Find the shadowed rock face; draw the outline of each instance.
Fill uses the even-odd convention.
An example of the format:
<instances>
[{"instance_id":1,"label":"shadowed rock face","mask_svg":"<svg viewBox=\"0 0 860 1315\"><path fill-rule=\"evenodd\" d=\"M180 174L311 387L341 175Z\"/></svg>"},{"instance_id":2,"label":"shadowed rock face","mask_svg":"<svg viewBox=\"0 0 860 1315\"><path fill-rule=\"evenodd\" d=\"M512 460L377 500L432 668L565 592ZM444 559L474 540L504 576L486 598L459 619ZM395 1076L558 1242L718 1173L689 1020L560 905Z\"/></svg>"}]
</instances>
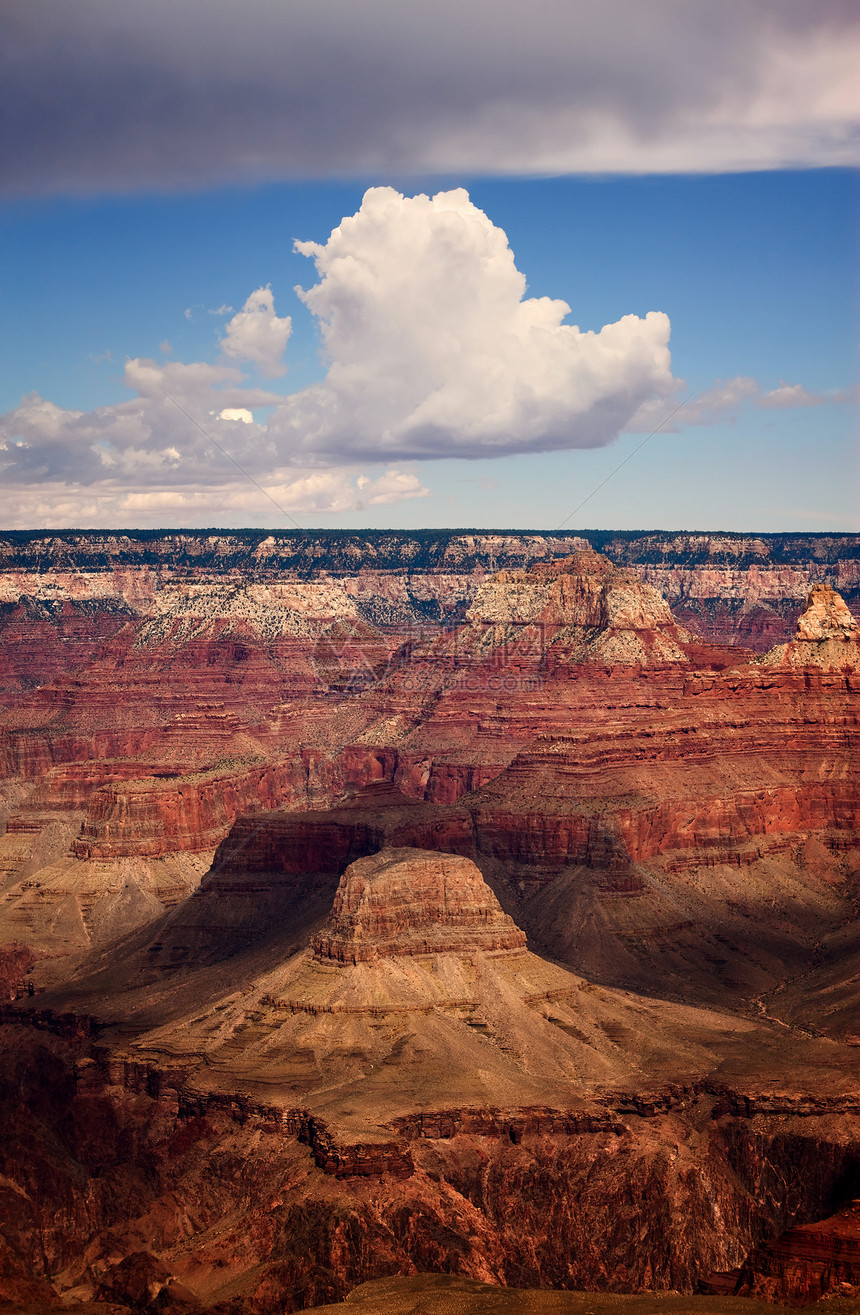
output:
<instances>
[{"instance_id":1,"label":"shadowed rock face","mask_svg":"<svg viewBox=\"0 0 860 1315\"><path fill-rule=\"evenodd\" d=\"M329 920L311 944L317 958L356 963L381 957L525 948L527 938L500 906L475 864L466 858L409 849L388 849L349 865L341 880Z\"/></svg>"},{"instance_id":2,"label":"shadowed rock face","mask_svg":"<svg viewBox=\"0 0 860 1315\"><path fill-rule=\"evenodd\" d=\"M5 1030L0 1132L0 1169L10 1187L0 1195L3 1231L13 1255L0 1274L0 1291L29 1301L52 1299L47 1279L67 1296L105 1291L125 1303L144 1285L147 1295L169 1275L219 1314L272 1315L341 1299L358 1283L392 1274L440 1271L515 1287L599 1288L605 1293L656 1289L692 1291L699 1276L740 1266L754 1243L782 1233L791 1221L821 1217L857 1162L846 1117L807 1110L802 1116L720 1112L712 1096L687 1090L665 1092L661 1110L616 1098L617 1109L580 1122L553 1111L448 1110L365 1145L333 1147L317 1117L288 1118L247 1098L189 1092L176 1068L149 1069L105 1056L105 1046L11 1026ZM696 1310L669 1297L665 1307L622 1303L636 1314ZM614 1311L607 1297L574 1305L575 1315ZM14 1270L44 1285L24 1296ZM562 1315L567 1298L560 1293L547 1315ZM727 1303L725 1309L745 1315L748 1307ZM500 1306L519 1315L523 1305Z\"/></svg>"},{"instance_id":3,"label":"shadowed rock face","mask_svg":"<svg viewBox=\"0 0 860 1315\"><path fill-rule=\"evenodd\" d=\"M13 1000L21 989L23 980L35 961L34 956L27 946L14 943L0 945L0 1001Z\"/></svg>"}]
</instances>

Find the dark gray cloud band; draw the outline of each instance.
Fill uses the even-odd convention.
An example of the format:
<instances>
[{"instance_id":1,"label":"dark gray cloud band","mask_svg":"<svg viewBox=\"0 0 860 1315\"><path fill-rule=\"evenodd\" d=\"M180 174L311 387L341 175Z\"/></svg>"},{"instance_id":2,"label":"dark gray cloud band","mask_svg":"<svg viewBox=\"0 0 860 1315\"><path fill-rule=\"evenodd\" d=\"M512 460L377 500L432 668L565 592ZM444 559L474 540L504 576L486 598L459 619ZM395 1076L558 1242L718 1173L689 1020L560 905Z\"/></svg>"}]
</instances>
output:
<instances>
[{"instance_id":1,"label":"dark gray cloud band","mask_svg":"<svg viewBox=\"0 0 860 1315\"><path fill-rule=\"evenodd\" d=\"M6 195L193 188L226 183L391 172L693 171L850 163L856 143L854 85L860 10L840 0L603 0L599 5L581 0L440 0L429 6L394 0L158 0L132 5L109 0L6 0L0 78L3 189Z\"/></svg>"}]
</instances>

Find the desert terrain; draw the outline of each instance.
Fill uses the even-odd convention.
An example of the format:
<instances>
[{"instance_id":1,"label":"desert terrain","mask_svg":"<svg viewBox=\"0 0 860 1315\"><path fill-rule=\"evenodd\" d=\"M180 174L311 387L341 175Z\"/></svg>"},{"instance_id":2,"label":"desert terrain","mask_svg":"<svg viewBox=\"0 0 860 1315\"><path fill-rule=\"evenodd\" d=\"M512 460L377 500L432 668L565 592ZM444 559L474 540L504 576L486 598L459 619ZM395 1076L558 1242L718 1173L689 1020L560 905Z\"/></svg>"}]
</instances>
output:
<instances>
[{"instance_id":1,"label":"desert terrain","mask_svg":"<svg viewBox=\"0 0 860 1315\"><path fill-rule=\"evenodd\" d=\"M860 859L856 735L860 710L860 539L839 535L539 534L308 535L174 532L5 534L0 549L0 1085L0 1294L21 1308L207 1309L249 1315L330 1305L374 1311L759 1311L802 1305L839 1312L860 1306Z\"/></svg>"}]
</instances>

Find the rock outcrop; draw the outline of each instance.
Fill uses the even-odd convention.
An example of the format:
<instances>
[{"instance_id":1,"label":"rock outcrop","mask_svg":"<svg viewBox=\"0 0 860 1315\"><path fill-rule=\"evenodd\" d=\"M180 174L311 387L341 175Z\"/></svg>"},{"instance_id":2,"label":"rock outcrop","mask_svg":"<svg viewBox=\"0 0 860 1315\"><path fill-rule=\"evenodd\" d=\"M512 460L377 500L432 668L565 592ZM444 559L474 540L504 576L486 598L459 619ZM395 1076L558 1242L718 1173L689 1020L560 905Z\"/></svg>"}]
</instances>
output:
<instances>
[{"instance_id":1,"label":"rock outcrop","mask_svg":"<svg viewBox=\"0 0 860 1315\"><path fill-rule=\"evenodd\" d=\"M798 620L795 636L793 640L772 650L763 659L765 665L774 667L815 668L830 671L860 671L860 627L839 593L828 585L816 585L807 596L805 608Z\"/></svg>"},{"instance_id":2,"label":"rock outcrop","mask_svg":"<svg viewBox=\"0 0 860 1315\"><path fill-rule=\"evenodd\" d=\"M162 773L152 776L140 775L127 782L101 786L90 795L86 817L72 848L77 859L109 859L129 856L161 857L177 851L198 852L216 847L238 814L273 809L291 802L307 803L307 773L300 757L283 762L229 762L194 774Z\"/></svg>"},{"instance_id":3,"label":"rock outcrop","mask_svg":"<svg viewBox=\"0 0 860 1315\"><path fill-rule=\"evenodd\" d=\"M781 1302L794 1306L806 1305L821 1298L838 1296L856 1301L860 1308L860 1201L854 1200L829 1218L795 1226L754 1249L742 1267L734 1289L738 1294L770 1302Z\"/></svg>"},{"instance_id":4,"label":"rock outcrop","mask_svg":"<svg viewBox=\"0 0 860 1315\"><path fill-rule=\"evenodd\" d=\"M324 928L315 936L311 946L317 958L353 964L382 957L524 949L527 937L502 910L474 863L467 858L402 848L388 849L350 864L341 879L331 914Z\"/></svg>"},{"instance_id":5,"label":"rock outcrop","mask_svg":"<svg viewBox=\"0 0 860 1315\"><path fill-rule=\"evenodd\" d=\"M19 994L24 994L23 985L25 977L35 962L35 957L27 945L16 942L0 945L0 1001L15 1000Z\"/></svg>"},{"instance_id":6,"label":"rock outcrop","mask_svg":"<svg viewBox=\"0 0 860 1315\"><path fill-rule=\"evenodd\" d=\"M632 571L616 569L604 556L586 549L562 560L536 564L523 572L500 572L481 587L466 616L482 648L486 646L488 628L494 643L521 643L521 637L512 633L517 627L533 627L539 632L534 639L569 661L650 665L686 661L685 645L692 643L692 636L676 623L664 598L650 585L642 582ZM468 631L459 637L461 648L469 643Z\"/></svg>"}]
</instances>

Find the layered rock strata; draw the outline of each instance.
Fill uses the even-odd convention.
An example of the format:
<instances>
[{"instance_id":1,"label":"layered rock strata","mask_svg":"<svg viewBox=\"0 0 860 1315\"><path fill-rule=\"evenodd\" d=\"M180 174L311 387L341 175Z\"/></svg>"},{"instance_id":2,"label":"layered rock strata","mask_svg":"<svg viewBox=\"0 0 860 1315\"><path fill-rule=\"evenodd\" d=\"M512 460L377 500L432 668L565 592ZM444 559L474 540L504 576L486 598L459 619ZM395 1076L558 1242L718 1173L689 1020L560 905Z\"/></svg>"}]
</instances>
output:
<instances>
[{"instance_id":1,"label":"layered rock strata","mask_svg":"<svg viewBox=\"0 0 860 1315\"><path fill-rule=\"evenodd\" d=\"M206 1305L241 1300L244 1311L266 1313L342 1297L354 1284L390 1271L443 1270L517 1286L693 1289L701 1275L740 1266L754 1244L825 1212L856 1162L860 1091L836 1078L834 1047L824 1044L818 1101L779 1080L783 1052L769 1030L594 988L523 951L473 945L411 959L397 955L344 964L304 951L266 973L250 946L231 984L206 1005L205 982L186 977L180 1018L147 1030L112 1027L104 1010L123 1006L102 977L91 1000L102 1020L40 1007L7 1015L3 1036L0 1172L12 1190L0 1206L14 1265L66 1295L123 1296L125 1276L173 1282ZM749 1095L725 1085L727 1049L739 1044L758 1059ZM498 923L493 899L463 859L453 858L454 886ZM391 851L359 866L361 884L386 883L422 856L392 858ZM657 1072L691 1071L704 1063L722 1076L653 1086ZM440 890L431 881L422 913L438 923ZM129 948L115 975L132 975ZM340 889L347 896L356 880L348 871ZM538 1090L550 1103L525 1099Z\"/></svg>"},{"instance_id":2,"label":"layered rock strata","mask_svg":"<svg viewBox=\"0 0 860 1315\"><path fill-rule=\"evenodd\" d=\"M793 1305L805 1305L823 1296L839 1296L854 1300L860 1308L860 1200L854 1200L829 1218L795 1226L754 1249L742 1268L734 1290L741 1295L771 1302L784 1301Z\"/></svg>"},{"instance_id":3,"label":"layered rock strata","mask_svg":"<svg viewBox=\"0 0 860 1315\"><path fill-rule=\"evenodd\" d=\"M816 585L808 595L803 613L799 617L795 637L787 644L778 646L765 656L765 665L776 667L805 668L809 667L832 671L857 671L860 667L860 627L838 592L826 585Z\"/></svg>"},{"instance_id":4,"label":"layered rock strata","mask_svg":"<svg viewBox=\"0 0 860 1315\"><path fill-rule=\"evenodd\" d=\"M0 600L32 599L39 605L62 605L65 600L101 608L116 604L144 613L163 589L202 582L217 586L225 580L251 580L263 584L322 579L339 583L373 625L420 625L423 621L460 620L485 575L514 568L590 546L632 570L665 595L681 620L717 643L742 643L760 651L788 638L810 585L823 578L847 595L852 607L860 601L860 552L856 535L768 535L614 532L542 534L531 533L371 532L359 534L227 532L217 535L154 532L108 533L6 533L0 543Z\"/></svg>"},{"instance_id":5,"label":"layered rock strata","mask_svg":"<svg viewBox=\"0 0 860 1315\"><path fill-rule=\"evenodd\" d=\"M381 1267L447 1268L510 1283L692 1288L704 1274L743 1268L752 1249L834 1213L857 1166L856 987L851 985L857 897L857 674L844 659L854 640L836 596L814 590L798 661L782 653L767 662L696 639L638 574L583 548L561 563L534 562L540 544L489 582L476 570L456 605L472 612L455 632L412 635L367 626L364 609L375 587L365 574L360 608L346 583L304 591L305 614L265 579L211 592L155 578L150 602L82 668L8 700L1 909L11 977L40 953L4 1030L0 1208L18 1271L53 1277L65 1293L118 1292L146 1238L148 1274L169 1274L207 1304L241 1300L260 1313L337 1296ZM176 539L170 569L194 572L193 554L219 551ZM207 853L187 853L202 836L220 847L193 896ZM279 545L260 544L259 562L278 562ZM461 565L480 551L460 543Z\"/></svg>"},{"instance_id":6,"label":"layered rock strata","mask_svg":"<svg viewBox=\"0 0 860 1315\"><path fill-rule=\"evenodd\" d=\"M465 631L458 636L467 647L472 639L484 648L489 637L492 643L521 642L521 636L513 637L517 629L534 627L535 641L564 654L567 659L608 665L642 663L649 665L687 661L686 646L692 644L692 635L677 624L665 600L653 587L642 582L633 572L616 569L604 556L584 550L566 559L536 564L524 572L500 572L482 586L467 614L474 636Z\"/></svg>"},{"instance_id":7,"label":"layered rock strata","mask_svg":"<svg viewBox=\"0 0 860 1315\"><path fill-rule=\"evenodd\" d=\"M389 849L352 863L346 870L338 888L331 915L324 929L313 938L312 949L317 958L353 964L382 957L496 950L525 949L526 937L499 905L474 863L463 857L434 854L422 850Z\"/></svg>"}]
</instances>

